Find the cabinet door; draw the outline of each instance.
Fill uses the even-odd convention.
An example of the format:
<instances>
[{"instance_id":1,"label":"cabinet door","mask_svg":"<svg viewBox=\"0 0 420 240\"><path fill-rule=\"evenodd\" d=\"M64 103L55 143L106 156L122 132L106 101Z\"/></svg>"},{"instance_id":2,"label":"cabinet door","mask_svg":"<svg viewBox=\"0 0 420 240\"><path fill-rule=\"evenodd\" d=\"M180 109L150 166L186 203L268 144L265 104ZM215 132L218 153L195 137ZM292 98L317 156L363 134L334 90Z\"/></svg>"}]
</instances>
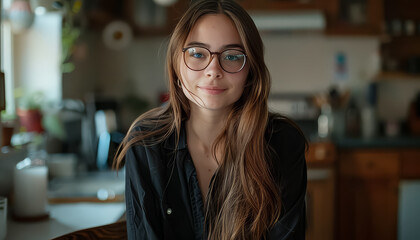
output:
<instances>
[{"instance_id":1,"label":"cabinet door","mask_svg":"<svg viewBox=\"0 0 420 240\"><path fill-rule=\"evenodd\" d=\"M420 179L420 150L406 150L402 152L401 167L401 178L404 179Z\"/></svg>"},{"instance_id":2,"label":"cabinet door","mask_svg":"<svg viewBox=\"0 0 420 240\"><path fill-rule=\"evenodd\" d=\"M327 33L334 35L379 35L383 33L384 29L383 23L384 19L383 6L383 0L357 0L359 1L351 0L324 0L329 2L325 4L328 25L327 28Z\"/></svg>"},{"instance_id":3,"label":"cabinet door","mask_svg":"<svg viewBox=\"0 0 420 240\"><path fill-rule=\"evenodd\" d=\"M370 150L341 151L338 159L339 165L338 200L338 239L359 239L357 240L389 239L393 240L397 238L398 187L399 163L399 156L398 152L381 150L376 151Z\"/></svg>"},{"instance_id":4,"label":"cabinet door","mask_svg":"<svg viewBox=\"0 0 420 240\"><path fill-rule=\"evenodd\" d=\"M397 192L398 186L398 181L390 179L382 179L368 180L361 178L341 178L339 185L339 216L338 239L347 240L345 239L371 240L396 239L397 233L397 216L398 196Z\"/></svg>"},{"instance_id":5,"label":"cabinet door","mask_svg":"<svg viewBox=\"0 0 420 240\"><path fill-rule=\"evenodd\" d=\"M335 197L334 184L335 180L332 169L323 169L320 171L325 171L328 173L326 177L321 179L311 180L309 179L307 187L307 193L306 197L307 203L307 225L306 240L334 240L334 232L335 228L334 224L335 208Z\"/></svg>"},{"instance_id":6,"label":"cabinet door","mask_svg":"<svg viewBox=\"0 0 420 240\"><path fill-rule=\"evenodd\" d=\"M330 166L335 163L336 155L336 149L335 145L331 142L310 142L309 145L308 151L306 153L306 160L309 168L312 167L321 167Z\"/></svg>"}]
</instances>

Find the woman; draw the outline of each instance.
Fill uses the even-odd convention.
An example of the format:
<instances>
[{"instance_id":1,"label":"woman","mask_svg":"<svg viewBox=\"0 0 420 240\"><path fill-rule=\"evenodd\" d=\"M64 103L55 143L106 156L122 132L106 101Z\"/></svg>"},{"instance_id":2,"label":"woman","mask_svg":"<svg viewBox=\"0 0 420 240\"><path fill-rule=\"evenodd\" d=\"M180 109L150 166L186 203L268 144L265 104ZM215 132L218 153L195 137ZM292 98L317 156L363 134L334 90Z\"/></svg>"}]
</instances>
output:
<instances>
[{"instance_id":1,"label":"woman","mask_svg":"<svg viewBox=\"0 0 420 240\"><path fill-rule=\"evenodd\" d=\"M139 117L133 124L123 142L116 160L117 167L125 160L126 174L127 231L129 239L305 239L305 194L306 190L305 139L298 128L287 119L269 113L267 105L270 83L270 77L264 62L262 41L251 17L234 1L196 1L187 11L177 25L170 40L167 56L170 98L167 105L152 110Z\"/></svg>"}]
</instances>

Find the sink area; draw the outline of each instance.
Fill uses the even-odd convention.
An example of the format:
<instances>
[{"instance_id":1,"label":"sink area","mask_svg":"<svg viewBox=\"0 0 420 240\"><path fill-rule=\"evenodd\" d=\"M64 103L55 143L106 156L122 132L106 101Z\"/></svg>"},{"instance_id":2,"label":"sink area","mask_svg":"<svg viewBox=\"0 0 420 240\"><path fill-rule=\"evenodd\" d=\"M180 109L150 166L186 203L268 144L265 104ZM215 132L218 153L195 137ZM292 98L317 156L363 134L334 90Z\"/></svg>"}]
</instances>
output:
<instances>
[{"instance_id":1,"label":"sink area","mask_svg":"<svg viewBox=\"0 0 420 240\"><path fill-rule=\"evenodd\" d=\"M109 170L111 171L102 171L78 173L75 177L58 178L52 179L49 184L48 196L50 200L59 199L86 198L102 200L112 200L119 196L124 196L125 180L125 174L122 170L118 172Z\"/></svg>"}]
</instances>

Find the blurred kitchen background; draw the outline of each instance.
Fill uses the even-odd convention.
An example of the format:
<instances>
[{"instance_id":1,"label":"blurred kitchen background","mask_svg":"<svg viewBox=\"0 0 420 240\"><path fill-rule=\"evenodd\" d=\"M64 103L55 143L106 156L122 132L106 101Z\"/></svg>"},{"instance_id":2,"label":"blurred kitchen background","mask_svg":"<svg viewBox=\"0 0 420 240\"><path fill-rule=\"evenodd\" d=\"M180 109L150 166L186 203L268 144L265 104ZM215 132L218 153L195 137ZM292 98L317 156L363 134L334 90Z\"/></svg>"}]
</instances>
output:
<instances>
[{"instance_id":1,"label":"blurred kitchen background","mask_svg":"<svg viewBox=\"0 0 420 240\"><path fill-rule=\"evenodd\" d=\"M404 0L238 0L249 12L257 24L265 45L265 59L272 76L272 87L269 102L270 109L290 117L302 128L311 144L307 153L308 171L308 239L420 239L420 229L416 220L420 213L420 61L420 1ZM124 170L117 176L109 167L118 144L133 120L142 113L165 102L167 98L165 67L166 46L172 29L190 1L180 0L1 0L2 6L0 100L1 115L0 194L13 199L13 192L19 191L13 181L13 167L26 157L43 159L49 170L48 183L49 220L42 222L23 223L10 216L7 239L24 239L21 228L37 229L40 239L116 221L123 210ZM67 207L72 210L75 202L95 202L89 209L110 209L108 217L94 218L82 223L78 220L71 221L57 213ZM55 233L30 224L54 224L60 224ZM13 203L10 199L10 208L13 212ZM85 211L84 205L77 210Z\"/></svg>"}]
</instances>

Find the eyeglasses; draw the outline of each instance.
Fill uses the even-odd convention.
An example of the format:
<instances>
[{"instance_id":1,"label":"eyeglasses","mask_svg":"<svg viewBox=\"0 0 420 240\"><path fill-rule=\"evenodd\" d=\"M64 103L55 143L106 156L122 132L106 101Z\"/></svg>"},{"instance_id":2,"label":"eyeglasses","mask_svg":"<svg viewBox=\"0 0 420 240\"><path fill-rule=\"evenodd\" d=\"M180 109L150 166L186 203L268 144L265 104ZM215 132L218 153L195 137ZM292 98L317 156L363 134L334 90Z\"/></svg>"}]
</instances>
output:
<instances>
[{"instance_id":1,"label":"eyeglasses","mask_svg":"<svg viewBox=\"0 0 420 240\"><path fill-rule=\"evenodd\" d=\"M188 68L194 71L200 71L205 69L210 64L214 57L214 55L217 55L219 64L223 70L229 73L236 73L242 70L245 65L246 61L246 55L243 51L234 49L227 49L221 52L212 52L206 48L202 47L190 47L182 49L184 61Z\"/></svg>"}]
</instances>

